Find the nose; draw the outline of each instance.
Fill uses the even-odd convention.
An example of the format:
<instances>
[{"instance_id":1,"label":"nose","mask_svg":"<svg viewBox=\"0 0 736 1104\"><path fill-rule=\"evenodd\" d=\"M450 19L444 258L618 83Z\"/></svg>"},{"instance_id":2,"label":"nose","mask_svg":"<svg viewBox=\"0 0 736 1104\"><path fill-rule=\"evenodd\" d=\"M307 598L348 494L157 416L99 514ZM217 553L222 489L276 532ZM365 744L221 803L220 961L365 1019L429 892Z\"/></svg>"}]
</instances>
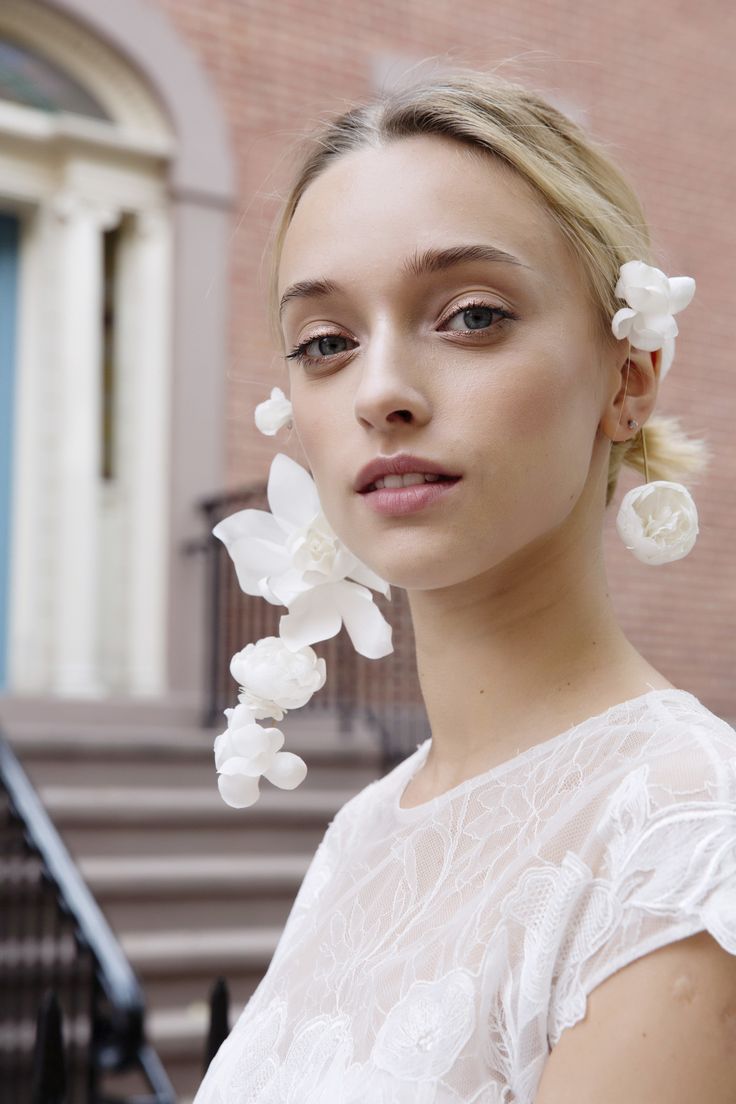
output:
<instances>
[{"instance_id":1,"label":"nose","mask_svg":"<svg viewBox=\"0 0 736 1104\"><path fill-rule=\"evenodd\" d=\"M426 380L420 379L421 366L415 362L405 343L387 339L373 342L362 358L361 374L354 400L354 410L357 421L366 429L385 430L403 424L412 424L418 427L427 423L432 415L430 400L426 390Z\"/></svg>"}]
</instances>

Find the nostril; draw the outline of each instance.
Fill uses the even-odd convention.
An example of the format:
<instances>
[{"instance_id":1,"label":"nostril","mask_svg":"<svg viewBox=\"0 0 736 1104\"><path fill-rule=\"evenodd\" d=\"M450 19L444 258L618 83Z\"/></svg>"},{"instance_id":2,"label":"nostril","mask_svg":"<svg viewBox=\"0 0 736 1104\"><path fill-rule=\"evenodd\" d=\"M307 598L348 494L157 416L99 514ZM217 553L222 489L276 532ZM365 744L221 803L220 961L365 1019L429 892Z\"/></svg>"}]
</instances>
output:
<instances>
[{"instance_id":1,"label":"nostril","mask_svg":"<svg viewBox=\"0 0 736 1104\"><path fill-rule=\"evenodd\" d=\"M402 420L406 422L410 422L412 418L412 413L408 410L400 410L396 412Z\"/></svg>"}]
</instances>

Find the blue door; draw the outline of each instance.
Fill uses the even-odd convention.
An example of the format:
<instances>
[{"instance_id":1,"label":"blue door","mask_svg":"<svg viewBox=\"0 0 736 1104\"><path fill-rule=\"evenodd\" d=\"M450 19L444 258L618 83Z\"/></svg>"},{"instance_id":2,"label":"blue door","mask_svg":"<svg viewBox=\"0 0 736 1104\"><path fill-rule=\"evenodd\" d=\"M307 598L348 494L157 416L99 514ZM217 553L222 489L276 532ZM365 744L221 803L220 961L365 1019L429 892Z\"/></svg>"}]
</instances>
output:
<instances>
[{"instance_id":1,"label":"blue door","mask_svg":"<svg viewBox=\"0 0 736 1104\"><path fill-rule=\"evenodd\" d=\"M14 414L14 388L18 285L19 220L13 215L0 213L0 691L7 686L8 668L7 646L9 606L10 533L12 502L12 471Z\"/></svg>"}]
</instances>

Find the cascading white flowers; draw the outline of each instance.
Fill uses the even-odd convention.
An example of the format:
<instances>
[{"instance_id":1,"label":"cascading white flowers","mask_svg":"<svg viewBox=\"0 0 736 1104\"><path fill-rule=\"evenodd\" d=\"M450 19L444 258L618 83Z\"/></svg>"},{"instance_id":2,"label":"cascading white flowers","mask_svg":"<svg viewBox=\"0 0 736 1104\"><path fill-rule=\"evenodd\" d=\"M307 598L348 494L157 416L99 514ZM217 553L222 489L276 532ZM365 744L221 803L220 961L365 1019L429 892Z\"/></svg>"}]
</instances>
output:
<instances>
[{"instance_id":1,"label":"cascading white flowers","mask_svg":"<svg viewBox=\"0 0 736 1104\"><path fill-rule=\"evenodd\" d=\"M612 331L618 339L628 338L632 347L648 351L662 350L660 379L664 378L673 361L678 327L673 315L684 309L692 300L696 287L695 280L689 276L667 277L663 271L640 260L632 260L621 265L615 293L629 305L614 313L611 324ZM655 565L674 561L687 555L694 545L699 531L697 509L690 493L683 484L656 479L632 488L622 499L616 522L617 530L626 547L643 563Z\"/></svg>"},{"instance_id":2,"label":"cascading white flowers","mask_svg":"<svg viewBox=\"0 0 736 1104\"><path fill-rule=\"evenodd\" d=\"M230 671L240 687L237 707L225 710L229 727L215 738L214 749L219 791L226 804L239 809L257 802L261 775L280 788L293 789L306 777L307 766L297 754L281 750L285 738L279 729L258 724L267 719L281 721L288 710L304 706L326 681L326 664L309 645L336 635L344 625L357 652L370 658L380 658L393 652L391 628L374 603L370 587L390 597L389 585L355 556L336 535L324 516L314 482L304 468L280 452L272 461L266 490L270 511L244 509L220 521L211 532L223 542L233 562L241 590L289 610L279 621L279 634L246 645L231 658ZM256 407L256 425L269 436L291 420L291 405L279 388L272 389L271 398Z\"/></svg>"}]
</instances>

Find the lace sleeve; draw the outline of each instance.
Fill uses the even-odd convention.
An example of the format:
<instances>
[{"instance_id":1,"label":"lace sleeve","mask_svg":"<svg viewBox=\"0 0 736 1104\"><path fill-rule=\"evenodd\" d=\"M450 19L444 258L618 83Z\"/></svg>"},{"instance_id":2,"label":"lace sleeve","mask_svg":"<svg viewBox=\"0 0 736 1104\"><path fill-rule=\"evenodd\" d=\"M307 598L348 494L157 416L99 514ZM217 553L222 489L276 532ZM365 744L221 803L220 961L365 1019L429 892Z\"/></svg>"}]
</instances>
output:
<instances>
[{"instance_id":1,"label":"lace sleeve","mask_svg":"<svg viewBox=\"0 0 736 1104\"><path fill-rule=\"evenodd\" d=\"M547 1034L550 1047L557 1044L562 1031L585 1017L587 995L606 978L634 960L665 945L706 930L730 953L736 955L736 731L718 718L717 735L692 725L682 741L671 741L666 754L638 765L616 784L602 802L589 839L589 864L574 862L590 876L576 879L580 890L572 906L560 945L550 997Z\"/></svg>"}]
</instances>

